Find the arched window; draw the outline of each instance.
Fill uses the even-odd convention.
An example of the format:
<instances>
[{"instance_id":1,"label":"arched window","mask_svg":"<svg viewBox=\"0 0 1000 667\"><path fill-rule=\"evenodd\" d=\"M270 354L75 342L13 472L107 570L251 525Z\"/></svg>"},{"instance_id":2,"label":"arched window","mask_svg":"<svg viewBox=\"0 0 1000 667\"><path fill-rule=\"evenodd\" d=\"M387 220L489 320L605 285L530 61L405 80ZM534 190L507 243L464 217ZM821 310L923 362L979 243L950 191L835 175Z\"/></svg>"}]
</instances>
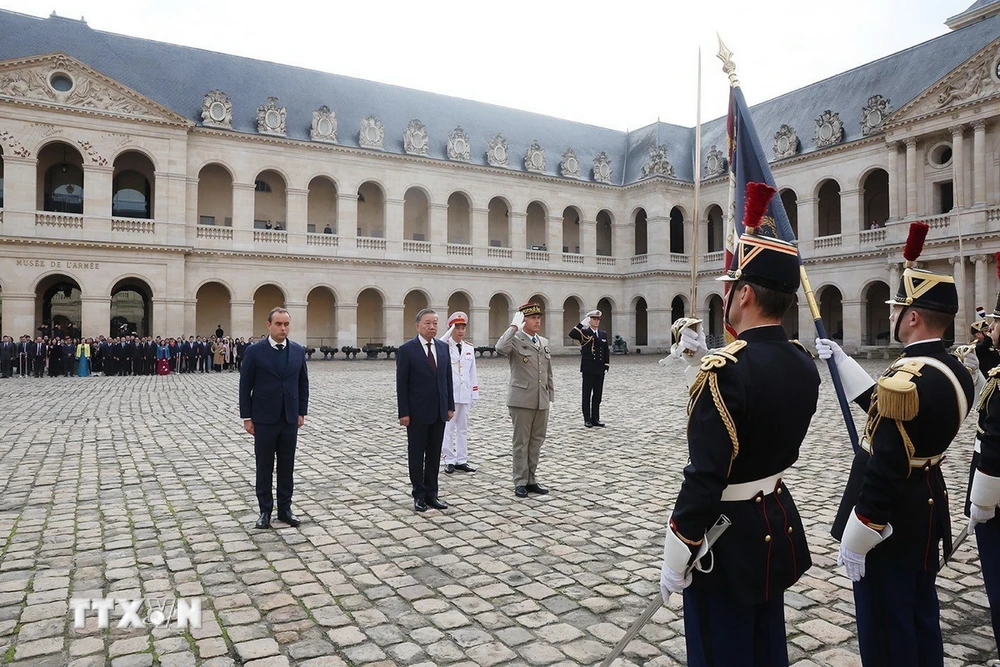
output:
<instances>
[{"instance_id":1,"label":"arched window","mask_svg":"<svg viewBox=\"0 0 1000 667\"><path fill-rule=\"evenodd\" d=\"M39 154L37 168L42 175L38 190L40 197L39 208L44 211L80 214L84 213L84 187L83 160L79 152L68 144L57 142L44 147Z\"/></svg>"},{"instance_id":2,"label":"arched window","mask_svg":"<svg viewBox=\"0 0 1000 667\"><path fill-rule=\"evenodd\" d=\"M863 229L869 229L883 227L889 216L889 182L888 173L881 169L874 169L865 179L863 184L864 202L864 208Z\"/></svg>"},{"instance_id":3,"label":"arched window","mask_svg":"<svg viewBox=\"0 0 1000 667\"><path fill-rule=\"evenodd\" d=\"M233 178L227 169L217 164L207 164L200 170L198 178L198 224L205 225L232 226L233 182Z\"/></svg>"},{"instance_id":4,"label":"arched window","mask_svg":"<svg viewBox=\"0 0 1000 667\"><path fill-rule=\"evenodd\" d=\"M634 255L644 255L648 253L647 238L647 214L645 210L641 208L635 213L634 232L634 237L635 241L634 248Z\"/></svg>"},{"instance_id":5,"label":"arched window","mask_svg":"<svg viewBox=\"0 0 1000 667\"><path fill-rule=\"evenodd\" d=\"M596 220L596 254L599 256L611 256L613 253L613 243L612 220L610 213L606 210L603 210L598 213Z\"/></svg>"},{"instance_id":6,"label":"arched window","mask_svg":"<svg viewBox=\"0 0 1000 667\"><path fill-rule=\"evenodd\" d=\"M675 206L670 210L670 253L684 254L684 218L683 213L680 208Z\"/></svg>"},{"instance_id":7,"label":"arched window","mask_svg":"<svg viewBox=\"0 0 1000 667\"><path fill-rule=\"evenodd\" d=\"M781 200L791 226L793 234L798 238L798 210L797 195L793 189L786 189L781 191Z\"/></svg>"},{"instance_id":8,"label":"arched window","mask_svg":"<svg viewBox=\"0 0 1000 667\"><path fill-rule=\"evenodd\" d=\"M824 182L821 186L818 193L818 237L841 235L841 195L839 183L831 179Z\"/></svg>"},{"instance_id":9,"label":"arched window","mask_svg":"<svg viewBox=\"0 0 1000 667\"><path fill-rule=\"evenodd\" d=\"M112 216L145 219L151 218L151 187L149 182L141 173L129 170L115 176L113 180Z\"/></svg>"},{"instance_id":10,"label":"arched window","mask_svg":"<svg viewBox=\"0 0 1000 667\"><path fill-rule=\"evenodd\" d=\"M707 248L709 253L724 251L724 221L722 208L717 205L712 205L707 212Z\"/></svg>"}]
</instances>

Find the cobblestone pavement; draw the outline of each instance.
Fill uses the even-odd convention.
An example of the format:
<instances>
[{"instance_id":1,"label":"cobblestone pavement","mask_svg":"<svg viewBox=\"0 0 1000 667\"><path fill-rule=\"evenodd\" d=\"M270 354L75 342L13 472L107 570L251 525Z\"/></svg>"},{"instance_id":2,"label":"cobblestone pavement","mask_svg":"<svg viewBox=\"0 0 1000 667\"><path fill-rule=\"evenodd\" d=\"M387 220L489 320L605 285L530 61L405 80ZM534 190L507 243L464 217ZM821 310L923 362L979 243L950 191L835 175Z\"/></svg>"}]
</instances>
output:
<instances>
[{"instance_id":1,"label":"cobblestone pavement","mask_svg":"<svg viewBox=\"0 0 1000 667\"><path fill-rule=\"evenodd\" d=\"M440 475L448 511L414 514L408 493L404 432L396 423L392 362L311 361L312 397L296 460L295 510L304 521L300 529L252 530L256 514L252 444L236 417L237 374L123 378L4 379L0 384L0 658L3 665L222 666L448 665L452 667L597 664L657 591L662 535L686 458L683 378L680 365L661 368L653 357L614 357L605 392L605 429L584 430L579 412L579 375L575 359L556 361L557 398L539 471L551 495L516 500L510 481L510 424L504 405L507 368L503 358L479 362L484 397L472 412L470 451L476 474ZM849 447L829 382L824 383L820 409L789 484L801 508L815 565L785 597L792 664L859 666L849 582L835 563L837 548L828 531L849 466ZM995 655L973 538L938 580L948 666L980 665ZM127 599L163 595L203 598L202 629L99 630L94 611L77 631L67 600L108 596ZM619 665L677 666L685 661L680 600L676 595L629 647ZM959 516L972 440L971 419L944 466L952 493L952 515ZM886 362L864 362L875 372Z\"/></svg>"}]
</instances>

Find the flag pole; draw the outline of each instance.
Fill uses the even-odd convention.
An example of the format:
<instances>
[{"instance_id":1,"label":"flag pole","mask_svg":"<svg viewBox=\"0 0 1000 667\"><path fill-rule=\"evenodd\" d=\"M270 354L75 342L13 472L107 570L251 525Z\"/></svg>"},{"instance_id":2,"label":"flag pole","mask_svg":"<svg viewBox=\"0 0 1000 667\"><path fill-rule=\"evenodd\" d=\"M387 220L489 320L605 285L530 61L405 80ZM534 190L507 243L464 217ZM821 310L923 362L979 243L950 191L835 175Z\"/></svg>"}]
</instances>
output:
<instances>
[{"instance_id":1,"label":"flag pole","mask_svg":"<svg viewBox=\"0 0 1000 667\"><path fill-rule=\"evenodd\" d=\"M736 243L735 224L735 205L737 178L734 168L734 154L736 136L729 136L728 124L732 113L732 108L727 111L727 151L729 179L728 184L728 201L724 219L723 235L724 271L728 271L731 265ZM726 47L717 32L719 51L718 56L723 62L723 71L728 75L731 88L735 88L740 85L735 73L735 63L732 59L732 52ZM734 341L736 337L735 331L726 321L725 314L723 314L723 331L726 344ZM731 284L727 281L724 285L723 303L725 303ZM732 99L730 99L730 107L732 107Z\"/></svg>"},{"instance_id":2,"label":"flag pole","mask_svg":"<svg viewBox=\"0 0 1000 667\"><path fill-rule=\"evenodd\" d=\"M832 357L826 361L853 449L856 454L860 449L857 431L839 372ZM829 338L822 320L819 307L805 268L800 248L798 254L800 268L800 280L818 337ZM723 63L723 71L729 76L731 88L735 89L741 87L735 73L736 67L732 58L733 54L725 45L719 36L719 50L718 57ZM730 199L729 218L732 222L732 227L727 229L727 249L731 240L735 246L735 205L736 173L731 159L730 164ZM765 163L765 172L770 176L769 169ZM735 147L730 146L731 153ZM729 234L734 234L730 240Z\"/></svg>"},{"instance_id":3,"label":"flag pole","mask_svg":"<svg viewBox=\"0 0 1000 667\"><path fill-rule=\"evenodd\" d=\"M696 122L695 137L694 180L694 194L693 217L694 221L692 238L691 253L692 261L690 295L690 314L691 318L697 319L698 298L697 291L700 216L701 166L702 138L701 115L701 94L702 66L701 49L699 45L697 64Z\"/></svg>"}]
</instances>

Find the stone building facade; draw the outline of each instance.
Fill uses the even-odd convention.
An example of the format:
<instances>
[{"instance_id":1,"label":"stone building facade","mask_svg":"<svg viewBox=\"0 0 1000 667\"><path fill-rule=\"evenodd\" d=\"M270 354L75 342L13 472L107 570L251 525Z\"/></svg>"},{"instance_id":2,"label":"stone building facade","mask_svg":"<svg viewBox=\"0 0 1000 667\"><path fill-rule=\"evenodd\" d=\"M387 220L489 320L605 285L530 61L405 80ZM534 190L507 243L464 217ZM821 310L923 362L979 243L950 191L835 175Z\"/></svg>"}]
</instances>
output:
<instances>
[{"instance_id":1,"label":"stone building facade","mask_svg":"<svg viewBox=\"0 0 1000 667\"><path fill-rule=\"evenodd\" d=\"M470 336L478 345L499 337L515 307L532 298L545 307L545 333L569 350L568 330L591 307L606 311L605 326L635 347L666 348L671 320L695 310L713 335L721 334L722 213L728 201L723 117L704 124L702 210L693 210L693 129L658 123L628 134L471 102L96 31L81 22L0 12L0 327L7 336L34 332L43 322L74 321L87 336L107 335L122 326L150 335L211 334L219 324L229 335L260 335L267 310L282 303L292 314L295 338L313 345L398 344L411 335L413 315L422 307L470 313ZM932 227L921 265L955 274L962 295L960 339L976 305L990 305L998 287L993 255L1000 245L1000 2L980 2L950 21L951 33L757 106L752 110L829 329L852 351L889 346L887 297L897 281L908 222L924 218ZM790 334L812 339L812 319L802 299L785 320ZM690 305L692 258L698 258L697 303Z\"/></svg>"}]
</instances>

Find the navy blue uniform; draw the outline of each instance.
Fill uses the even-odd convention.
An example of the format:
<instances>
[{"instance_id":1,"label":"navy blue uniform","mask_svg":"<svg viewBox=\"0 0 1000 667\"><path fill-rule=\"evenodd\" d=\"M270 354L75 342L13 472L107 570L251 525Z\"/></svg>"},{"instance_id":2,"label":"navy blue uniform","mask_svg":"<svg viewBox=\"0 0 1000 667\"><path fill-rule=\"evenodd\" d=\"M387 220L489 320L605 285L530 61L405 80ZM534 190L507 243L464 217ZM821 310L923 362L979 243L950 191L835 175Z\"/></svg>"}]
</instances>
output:
<instances>
[{"instance_id":1,"label":"navy blue uniform","mask_svg":"<svg viewBox=\"0 0 1000 667\"><path fill-rule=\"evenodd\" d=\"M788 665L782 594L812 565L799 513L780 475L797 461L800 447L816 409L820 380L815 364L805 349L790 342L780 324L744 330L735 343L702 359L701 371L691 388L688 429L690 459L672 516L672 528L687 544L701 539L722 513L733 523L714 545L714 567L709 574L695 571L692 584L684 590L684 618L689 666L764 666ZM736 485L763 481L768 488L738 496Z\"/></svg>"},{"instance_id":2,"label":"navy blue uniform","mask_svg":"<svg viewBox=\"0 0 1000 667\"><path fill-rule=\"evenodd\" d=\"M840 541L852 511L873 530L880 531L891 523L892 535L866 553L866 575L854 585L860 649L864 665L943 665L943 647L935 582L943 544L946 554L951 548L951 531L946 487L940 468L940 459L958 432L973 400L973 383L969 371L947 351L941 339L909 345L882 377L903 390L886 392L873 386L854 401L869 413L861 450L856 456L831 534ZM879 400L887 403L880 411Z\"/></svg>"},{"instance_id":3,"label":"navy blue uniform","mask_svg":"<svg viewBox=\"0 0 1000 667\"><path fill-rule=\"evenodd\" d=\"M568 334L571 339L578 341L581 345L581 367L583 391L582 400L582 410L585 423L600 423L600 405L602 401L605 374L609 367L610 354L607 331L599 330L595 333L590 327L585 328L578 323Z\"/></svg>"}]
</instances>

